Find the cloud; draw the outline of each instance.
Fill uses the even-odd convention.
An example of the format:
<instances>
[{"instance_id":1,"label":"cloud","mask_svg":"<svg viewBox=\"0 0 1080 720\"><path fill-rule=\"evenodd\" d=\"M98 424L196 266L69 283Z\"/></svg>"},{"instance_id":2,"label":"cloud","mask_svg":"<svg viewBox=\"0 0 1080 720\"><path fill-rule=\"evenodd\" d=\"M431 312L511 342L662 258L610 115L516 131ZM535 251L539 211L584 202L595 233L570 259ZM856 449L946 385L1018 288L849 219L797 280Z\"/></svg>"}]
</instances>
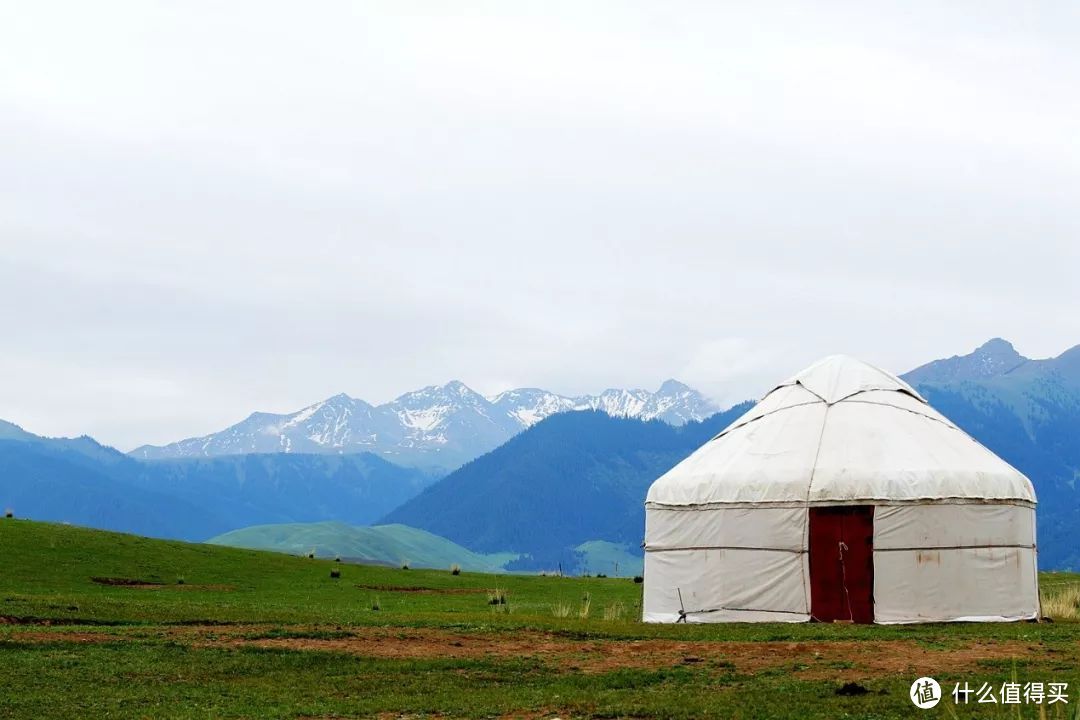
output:
<instances>
[{"instance_id":1,"label":"cloud","mask_svg":"<svg viewBox=\"0 0 1080 720\"><path fill-rule=\"evenodd\" d=\"M660 13L648 4L326 3L302 11L286 4L44 3L19 4L0 30L8 62L0 66L0 317L4 331L0 416L46 434L89 433L125 448L214 431L257 410L287 412L342 391L378 403L418 386L458 378L485 392L529 384L572 395L618 385L653 387L679 374L727 403L757 394L822 355L846 351L898 372L1005 335L1030 356L1052 355L1080 340L1077 292L1080 100L1073 89L1080 66L1080 24L1067 3L927 6L880 2L835 6L793 1L762 8L684 4Z\"/></svg>"}]
</instances>

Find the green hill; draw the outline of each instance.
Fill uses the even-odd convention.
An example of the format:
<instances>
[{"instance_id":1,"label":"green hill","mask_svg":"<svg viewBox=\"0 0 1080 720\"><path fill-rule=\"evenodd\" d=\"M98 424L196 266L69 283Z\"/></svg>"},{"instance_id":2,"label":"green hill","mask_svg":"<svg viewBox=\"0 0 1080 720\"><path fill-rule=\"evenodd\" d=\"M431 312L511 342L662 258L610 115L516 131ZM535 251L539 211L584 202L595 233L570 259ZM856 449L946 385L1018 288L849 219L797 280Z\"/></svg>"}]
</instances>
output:
<instances>
[{"instance_id":1,"label":"green hill","mask_svg":"<svg viewBox=\"0 0 1080 720\"><path fill-rule=\"evenodd\" d=\"M0 627L79 624L105 626L145 623L179 624L274 623L384 624L408 617L410 622L429 613L451 613L450 617L490 624L493 619L530 623L552 618L552 603L578 601L587 590L600 606L622 602L631 617L641 587L626 580L545 577L517 574L489 574L468 571L454 577L448 570L452 561L464 564L461 557L447 560L440 569L402 569L398 566L336 564L331 560L201 543L162 540L74 526L0 517ZM493 614L486 594L495 588L503 589L513 601L513 614ZM422 531L392 529L400 541ZM382 611L373 612L371 605L377 597ZM331 579L331 571L339 571L342 579Z\"/></svg>"},{"instance_id":2,"label":"green hill","mask_svg":"<svg viewBox=\"0 0 1080 720\"><path fill-rule=\"evenodd\" d=\"M475 553L451 541L423 530L395 524L370 527L358 527L339 522L328 522L261 525L235 530L210 539L208 543L240 548L264 550L304 555L312 552L318 557L339 557L343 560L387 565L397 567L407 564L411 567L446 568L457 563L463 570L482 572L500 572L507 563L519 558L516 553L498 553L486 555Z\"/></svg>"},{"instance_id":3,"label":"green hill","mask_svg":"<svg viewBox=\"0 0 1080 720\"><path fill-rule=\"evenodd\" d=\"M614 577L630 577L643 574L644 559L638 550L627 544L621 544L600 540L593 540L578 545L575 549L580 558L578 566L584 573L592 575L597 574L602 574Z\"/></svg>"}]
</instances>

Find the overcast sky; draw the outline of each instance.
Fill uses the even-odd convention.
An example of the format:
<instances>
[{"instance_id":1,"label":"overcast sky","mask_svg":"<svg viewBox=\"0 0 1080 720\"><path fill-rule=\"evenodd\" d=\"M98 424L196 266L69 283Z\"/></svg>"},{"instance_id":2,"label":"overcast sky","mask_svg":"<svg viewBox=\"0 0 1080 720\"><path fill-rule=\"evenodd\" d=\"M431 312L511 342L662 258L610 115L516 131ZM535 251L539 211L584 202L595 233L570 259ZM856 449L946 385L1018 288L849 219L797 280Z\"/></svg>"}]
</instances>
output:
<instances>
[{"instance_id":1,"label":"overcast sky","mask_svg":"<svg viewBox=\"0 0 1080 720\"><path fill-rule=\"evenodd\" d=\"M485 394L524 385L573 394L680 378L727 404L755 395L823 355L846 351L899 373L1003 335L1030 357L1057 355L1080 340L1080 6L1072 2L642 3L618 2L132 3L0 0L0 417L47 436L87 433L123 449L219 430L256 410L288 412L342 391L378 403L414 388L458 378Z\"/></svg>"}]
</instances>

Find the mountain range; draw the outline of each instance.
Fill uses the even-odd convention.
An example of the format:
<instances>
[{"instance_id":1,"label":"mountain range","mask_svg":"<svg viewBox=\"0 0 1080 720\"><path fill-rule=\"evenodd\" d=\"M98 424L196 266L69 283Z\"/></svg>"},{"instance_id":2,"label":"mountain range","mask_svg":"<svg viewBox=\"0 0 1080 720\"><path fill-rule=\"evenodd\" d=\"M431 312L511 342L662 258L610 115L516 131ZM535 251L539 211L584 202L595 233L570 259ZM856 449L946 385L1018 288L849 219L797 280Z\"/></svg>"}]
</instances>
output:
<instances>
[{"instance_id":1,"label":"mountain range","mask_svg":"<svg viewBox=\"0 0 1080 720\"><path fill-rule=\"evenodd\" d=\"M458 382L409 394L391 404L413 429L427 428L414 442L441 435L464 465L439 480L436 473L387 463L388 453L353 453L346 429L354 420L339 410L354 401L340 396L290 416L258 416L231 446L226 435L208 436L227 450L190 448L200 456L147 460L130 457L87 438L44 439L9 423L0 423L0 505L34 518L60 520L156 536L199 540L250 525L336 521L350 525L399 523L442 536L476 553L520 555L511 568L609 572L617 561L624 572L641 552L642 502L648 484L739 415L746 405L699 420L707 405L690 389L667 382L659 393L613 392L587 399L562 398L540 390L517 390L484 399ZM1039 562L1042 568L1080 569L1080 548L1074 540L1080 517L1080 346L1049 359L1027 359L1005 340L993 339L970 353L927 363L902 376L964 430L1033 479L1038 497ZM291 452L244 454L252 430L273 425L272 447ZM243 536L283 543L284 534L265 529ZM498 442L495 450L472 458L470 449ZM351 531L341 538L353 547L367 534ZM317 531L325 538L335 526Z\"/></svg>"},{"instance_id":2,"label":"mountain range","mask_svg":"<svg viewBox=\"0 0 1080 720\"><path fill-rule=\"evenodd\" d=\"M515 551L524 555L510 567L546 570L558 563L571 568L586 567L578 549L586 539L597 538L638 548L644 521L642 500L651 482L742 413L748 403L699 423L689 423L679 428L588 413L554 416L490 453L460 468L384 517L381 522L403 523L442 535L477 551ZM964 430L1033 479L1038 497L1040 564L1047 568L1079 568L1080 551L1074 539L1080 516L1080 494L1075 485L1080 476L1080 345L1052 359L1034 360L1021 356L1008 342L995 338L969 354L931 362L902 376Z\"/></svg>"},{"instance_id":3,"label":"mountain range","mask_svg":"<svg viewBox=\"0 0 1080 720\"><path fill-rule=\"evenodd\" d=\"M437 479L421 470L397 466L369 453L340 456L293 454L261 454L213 458L140 461L88 438L54 439L39 437L10 423L0 423L0 505L24 516L161 537L199 541L246 525L327 520L341 520L360 524L372 522Z\"/></svg>"},{"instance_id":4,"label":"mountain range","mask_svg":"<svg viewBox=\"0 0 1080 720\"><path fill-rule=\"evenodd\" d=\"M409 392L388 403L376 406L343 393L290 414L257 413L222 431L161 446L141 446L130 454L139 459L210 457L256 453L374 453L397 464L451 470L495 448L523 430L556 413L596 409L615 417L661 420L674 425L704 419L720 409L691 387L669 379L656 391L608 389L597 395L570 397L535 388L514 389L486 398L458 381Z\"/></svg>"}]
</instances>

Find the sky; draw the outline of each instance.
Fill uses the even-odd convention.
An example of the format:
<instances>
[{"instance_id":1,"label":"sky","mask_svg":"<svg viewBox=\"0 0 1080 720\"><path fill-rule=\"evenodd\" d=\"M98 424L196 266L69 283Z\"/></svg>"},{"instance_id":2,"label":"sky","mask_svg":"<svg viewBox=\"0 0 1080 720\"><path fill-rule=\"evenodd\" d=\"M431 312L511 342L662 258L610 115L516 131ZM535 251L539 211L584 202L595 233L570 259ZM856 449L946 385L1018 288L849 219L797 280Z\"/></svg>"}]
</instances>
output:
<instances>
[{"instance_id":1,"label":"sky","mask_svg":"<svg viewBox=\"0 0 1080 720\"><path fill-rule=\"evenodd\" d=\"M688 382L725 405L755 396L825 354L849 353L898 373L1003 336L1029 357L1051 357L1080 342L1080 92L1080 5L1068 2L647 3L619 2L72 2L0 2L0 417L43 435L89 435L123 449L217 431L255 411L290 412L340 392L379 403L418 387L459 379L484 394L527 385L572 395L616 387L656 388L668 376Z\"/></svg>"}]
</instances>

